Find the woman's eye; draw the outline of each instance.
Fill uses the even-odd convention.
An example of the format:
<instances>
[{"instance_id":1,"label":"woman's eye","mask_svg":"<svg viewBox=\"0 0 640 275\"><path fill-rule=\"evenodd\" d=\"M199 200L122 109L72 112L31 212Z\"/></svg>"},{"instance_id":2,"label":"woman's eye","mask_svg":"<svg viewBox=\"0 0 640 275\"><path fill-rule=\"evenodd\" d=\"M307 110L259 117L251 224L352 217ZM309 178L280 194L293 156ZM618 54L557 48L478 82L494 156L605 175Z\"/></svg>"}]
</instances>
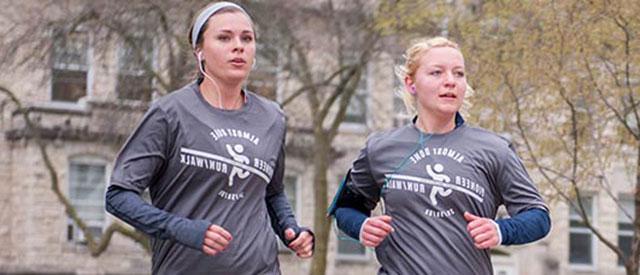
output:
<instances>
[{"instance_id":1,"label":"woman's eye","mask_svg":"<svg viewBox=\"0 0 640 275\"><path fill-rule=\"evenodd\" d=\"M246 36L242 37L242 40L246 42L250 42L253 41L253 37L251 36Z\"/></svg>"},{"instance_id":2,"label":"woman's eye","mask_svg":"<svg viewBox=\"0 0 640 275\"><path fill-rule=\"evenodd\" d=\"M221 41L226 41L230 40L230 37L225 35L220 35L222 36L218 36L217 39Z\"/></svg>"},{"instance_id":3,"label":"woman's eye","mask_svg":"<svg viewBox=\"0 0 640 275\"><path fill-rule=\"evenodd\" d=\"M465 75L465 73L461 71L457 72L455 72L455 75L459 77L464 77Z\"/></svg>"},{"instance_id":4,"label":"woman's eye","mask_svg":"<svg viewBox=\"0 0 640 275\"><path fill-rule=\"evenodd\" d=\"M432 71L431 70L430 75L437 76L441 74L442 72L438 70L434 71Z\"/></svg>"}]
</instances>

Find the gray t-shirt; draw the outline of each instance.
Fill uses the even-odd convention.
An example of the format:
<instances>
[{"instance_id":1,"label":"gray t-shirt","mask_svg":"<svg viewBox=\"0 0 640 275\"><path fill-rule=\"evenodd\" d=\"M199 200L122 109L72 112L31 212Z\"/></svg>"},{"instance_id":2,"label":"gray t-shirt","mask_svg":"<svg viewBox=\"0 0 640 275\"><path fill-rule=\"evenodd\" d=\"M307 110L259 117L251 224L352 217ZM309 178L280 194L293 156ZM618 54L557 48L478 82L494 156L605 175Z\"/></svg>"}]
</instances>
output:
<instances>
[{"instance_id":1,"label":"gray t-shirt","mask_svg":"<svg viewBox=\"0 0 640 275\"><path fill-rule=\"evenodd\" d=\"M149 188L153 205L172 214L194 220L205 220L224 228L234 237L226 250L212 257L180 244L173 240L152 239L152 268L154 274L279 274L276 237L272 231L265 201L265 195L282 191L285 125L284 115L276 104L249 92L245 92L247 100L240 110L223 110L214 108L205 101L198 89L197 84L193 83L160 99L154 103L123 148L115 163L111 184L138 192Z\"/></svg>"},{"instance_id":2,"label":"gray t-shirt","mask_svg":"<svg viewBox=\"0 0 640 275\"><path fill-rule=\"evenodd\" d=\"M395 230L376 249L376 254L381 266L378 274L492 274L490 251L477 249L466 228L467 224L463 216L465 211L475 215L493 219L499 205L504 204L511 215L534 207L547 208L518 157L508 141L488 131L463 125L446 134L424 134L412 124L400 128L372 135L353 165L349 187L367 198L369 208L375 206L382 196L385 213L393 218L392 226Z\"/></svg>"}]
</instances>

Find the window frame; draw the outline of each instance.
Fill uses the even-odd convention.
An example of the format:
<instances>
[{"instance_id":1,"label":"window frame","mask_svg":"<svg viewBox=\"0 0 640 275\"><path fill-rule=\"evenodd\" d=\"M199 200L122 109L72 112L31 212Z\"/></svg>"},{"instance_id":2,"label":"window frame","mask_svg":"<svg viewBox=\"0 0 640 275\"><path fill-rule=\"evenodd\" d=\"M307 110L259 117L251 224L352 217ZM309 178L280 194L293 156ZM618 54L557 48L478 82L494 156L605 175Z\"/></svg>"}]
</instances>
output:
<instances>
[{"instance_id":1,"label":"window frame","mask_svg":"<svg viewBox=\"0 0 640 275\"><path fill-rule=\"evenodd\" d=\"M125 49L130 46L121 37L117 43L116 57L115 92L115 96L117 100L125 102L139 103L140 102L150 102L153 100L154 88L157 83L157 81L152 73L148 72L144 69L138 70L137 71L129 70L123 68L123 61L126 53ZM119 86L121 82L120 79L121 76L146 77L150 77L150 82L149 101L121 97ZM147 37L142 34L134 34L132 38L146 40L150 41L151 50L149 58L151 62L150 66L154 69L158 69L158 47L155 39L151 37Z\"/></svg>"},{"instance_id":2,"label":"window frame","mask_svg":"<svg viewBox=\"0 0 640 275\"><path fill-rule=\"evenodd\" d=\"M93 57L94 53L93 42L94 37L91 34L85 27L77 27L79 28L71 32L65 32L62 30L51 30L50 33L51 50L50 52L51 64L48 68L50 77L49 79L47 104L55 108L64 109L77 109L84 103L83 99L90 98L93 94L94 70ZM79 33L86 36L85 38L86 48L86 70L75 70L67 68L66 71L83 71L86 75L86 90L84 95L74 102L54 99L54 70L64 68L57 68L55 54L55 50L57 39L67 39L67 36L73 33ZM64 37L57 36L59 32L63 33Z\"/></svg>"},{"instance_id":3,"label":"window frame","mask_svg":"<svg viewBox=\"0 0 640 275\"><path fill-rule=\"evenodd\" d=\"M341 231L342 230L337 229L336 240L336 258L338 261L351 262L365 262L369 261L371 252L370 252L369 248L363 245L358 241L351 238ZM353 254L341 253L339 247L340 242L349 242L356 243L363 248L364 253L360 254ZM342 238L349 238L347 239L340 239Z\"/></svg>"},{"instance_id":4,"label":"window frame","mask_svg":"<svg viewBox=\"0 0 640 275\"><path fill-rule=\"evenodd\" d=\"M571 225L571 221L581 222L582 220L579 214L572 215L571 211L572 207L571 203L568 203L568 219L569 223L568 238L568 256L567 261L569 264L571 270L584 271L593 271L597 270L598 256L597 241L595 234L585 226L577 228ZM591 264L575 263L571 263L571 243L570 239L572 234L586 234L590 236ZM591 198L591 214L588 218L593 226L597 226L598 208L597 210L598 198L596 194L584 194L582 199Z\"/></svg>"},{"instance_id":5,"label":"window frame","mask_svg":"<svg viewBox=\"0 0 640 275\"><path fill-rule=\"evenodd\" d=\"M103 195L106 191L110 176L110 162L104 157L93 155L77 155L69 157L68 161L67 184L67 192L69 201L77 211L78 210L74 200L70 195L74 186L71 176L71 170L73 165L81 165L104 166L104 187ZM69 216L65 216L67 221L66 226L66 242L81 245L86 245L86 240L83 233ZM104 214L104 218L102 222L84 220L84 221L88 227L100 227L102 234L112 219L103 206L102 210ZM104 205L104 196L102 196L103 201L100 205Z\"/></svg>"},{"instance_id":6,"label":"window frame","mask_svg":"<svg viewBox=\"0 0 640 275\"><path fill-rule=\"evenodd\" d=\"M358 85L351 98L349 104L346 108L345 113L345 117L342 123L340 128L343 128L343 130L359 131L364 130L370 125L371 120L370 115L371 111L370 109L372 97L371 90L372 92L372 87L371 66L369 61L363 66L364 70L362 71ZM362 116L363 121L349 121L349 109L354 100L358 99L358 96L363 97L364 111L363 118ZM365 86L360 88L360 85Z\"/></svg>"}]
</instances>

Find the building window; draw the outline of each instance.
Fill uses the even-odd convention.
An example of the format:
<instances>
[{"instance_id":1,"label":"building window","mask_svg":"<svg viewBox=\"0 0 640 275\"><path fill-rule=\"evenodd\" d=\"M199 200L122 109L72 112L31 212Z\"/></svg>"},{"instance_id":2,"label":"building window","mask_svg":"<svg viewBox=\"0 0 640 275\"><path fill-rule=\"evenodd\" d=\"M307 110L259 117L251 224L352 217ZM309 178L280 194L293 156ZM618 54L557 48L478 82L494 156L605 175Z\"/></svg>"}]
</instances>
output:
<instances>
[{"instance_id":1,"label":"building window","mask_svg":"<svg viewBox=\"0 0 640 275\"><path fill-rule=\"evenodd\" d=\"M122 43L122 47L120 48L118 78L116 90L119 99L127 100L150 101L152 93L152 83L153 77L149 70L153 65L153 43L152 39L145 37L135 37Z\"/></svg>"},{"instance_id":2,"label":"building window","mask_svg":"<svg viewBox=\"0 0 640 275\"><path fill-rule=\"evenodd\" d=\"M633 222L631 217L635 217L634 205L634 201L632 196L620 196L619 202L621 209L618 209L618 246L622 251L626 258L631 254L631 246L634 229ZM624 264L624 260L620 258L618 260L618 265L623 266Z\"/></svg>"},{"instance_id":3,"label":"building window","mask_svg":"<svg viewBox=\"0 0 640 275\"><path fill-rule=\"evenodd\" d=\"M284 180L284 188L285 194L292 208L293 213L295 214L297 219L299 219L300 208L299 203L299 177L295 175L285 175ZM282 252L290 252L291 250L284 245L280 240L278 243L279 250Z\"/></svg>"},{"instance_id":4,"label":"building window","mask_svg":"<svg viewBox=\"0 0 640 275\"><path fill-rule=\"evenodd\" d=\"M299 210L298 202L299 190L298 185L299 183L298 176L292 175L286 175L284 178L284 186L285 194L292 208L293 212L297 216L298 216Z\"/></svg>"},{"instance_id":5,"label":"building window","mask_svg":"<svg viewBox=\"0 0 640 275\"><path fill-rule=\"evenodd\" d=\"M367 124L367 101L369 93L368 84L368 75L369 73L368 66L364 66L359 80L358 85L350 101L346 111L344 122L360 124Z\"/></svg>"},{"instance_id":6,"label":"building window","mask_svg":"<svg viewBox=\"0 0 640 275\"><path fill-rule=\"evenodd\" d=\"M353 239L344 233L338 229L338 236L337 234L338 243L337 247L338 255L339 260L367 260L366 253L366 247L361 244L358 240Z\"/></svg>"},{"instance_id":7,"label":"building window","mask_svg":"<svg viewBox=\"0 0 640 275\"><path fill-rule=\"evenodd\" d=\"M370 69L368 63L361 65L362 52L354 49L355 50L348 50L343 53L341 66L362 66L361 69L360 77L354 92L345 111L345 118L342 122L359 125L367 125L367 116L369 89L370 84L369 79Z\"/></svg>"},{"instance_id":8,"label":"building window","mask_svg":"<svg viewBox=\"0 0 640 275\"><path fill-rule=\"evenodd\" d=\"M569 260L570 264L578 266L592 266L595 262L595 252L596 246L595 239L590 229L585 224L579 213L579 210L570 205L570 217L569 256ZM582 199L583 206L589 219L592 224L594 223L594 196L584 196ZM577 206L577 201L573 203Z\"/></svg>"},{"instance_id":9,"label":"building window","mask_svg":"<svg viewBox=\"0 0 640 275\"><path fill-rule=\"evenodd\" d=\"M400 127L405 125L411 122L412 117L407 112L402 96L397 93L394 93L393 106L394 116L393 123L393 127Z\"/></svg>"},{"instance_id":10,"label":"building window","mask_svg":"<svg viewBox=\"0 0 640 275\"><path fill-rule=\"evenodd\" d=\"M73 32L64 34L57 31L54 35L53 49L52 76L52 85L51 100L62 102L76 102L81 98L87 95L88 59L88 36L82 32Z\"/></svg>"},{"instance_id":11,"label":"building window","mask_svg":"<svg viewBox=\"0 0 640 275\"><path fill-rule=\"evenodd\" d=\"M248 80L247 87L248 90L256 93L272 100L276 100L278 95L278 86L279 82L278 77L280 69L278 62L278 52L275 50L267 48L258 43L256 51L258 55L255 61L255 66L252 70Z\"/></svg>"},{"instance_id":12,"label":"building window","mask_svg":"<svg viewBox=\"0 0 640 275\"><path fill-rule=\"evenodd\" d=\"M76 210L78 215L87 225L89 230L95 238L100 238L105 222L106 215L104 208L104 198L106 182L106 162L99 159L85 157L71 160L69 168L69 198L71 203ZM85 241L82 231L69 218L68 232L67 237L69 241L75 241L81 243Z\"/></svg>"}]
</instances>

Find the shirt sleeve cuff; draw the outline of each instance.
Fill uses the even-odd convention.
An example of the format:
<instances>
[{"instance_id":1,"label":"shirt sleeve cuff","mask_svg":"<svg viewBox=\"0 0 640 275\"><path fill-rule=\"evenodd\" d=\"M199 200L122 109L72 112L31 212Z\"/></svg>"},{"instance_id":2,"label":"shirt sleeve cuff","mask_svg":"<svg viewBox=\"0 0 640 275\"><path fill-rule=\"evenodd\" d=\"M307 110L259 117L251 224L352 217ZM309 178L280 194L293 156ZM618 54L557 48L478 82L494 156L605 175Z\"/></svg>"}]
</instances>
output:
<instances>
[{"instance_id":1,"label":"shirt sleeve cuff","mask_svg":"<svg viewBox=\"0 0 640 275\"><path fill-rule=\"evenodd\" d=\"M502 239L503 241L501 230L499 224L494 221L495 220L489 220L492 222L496 229L498 236L498 245L501 245L502 243Z\"/></svg>"},{"instance_id":2,"label":"shirt sleeve cuff","mask_svg":"<svg viewBox=\"0 0 640 275\"><path fill-rule=\"evenodd\" d=\"M180 222L176 224L172 230L175 240L184 245L193 249L201 251L203 245L206 232L210 226L210 222L203 220L190 220L183 217Z\"/></svg>"}]
</instances>

